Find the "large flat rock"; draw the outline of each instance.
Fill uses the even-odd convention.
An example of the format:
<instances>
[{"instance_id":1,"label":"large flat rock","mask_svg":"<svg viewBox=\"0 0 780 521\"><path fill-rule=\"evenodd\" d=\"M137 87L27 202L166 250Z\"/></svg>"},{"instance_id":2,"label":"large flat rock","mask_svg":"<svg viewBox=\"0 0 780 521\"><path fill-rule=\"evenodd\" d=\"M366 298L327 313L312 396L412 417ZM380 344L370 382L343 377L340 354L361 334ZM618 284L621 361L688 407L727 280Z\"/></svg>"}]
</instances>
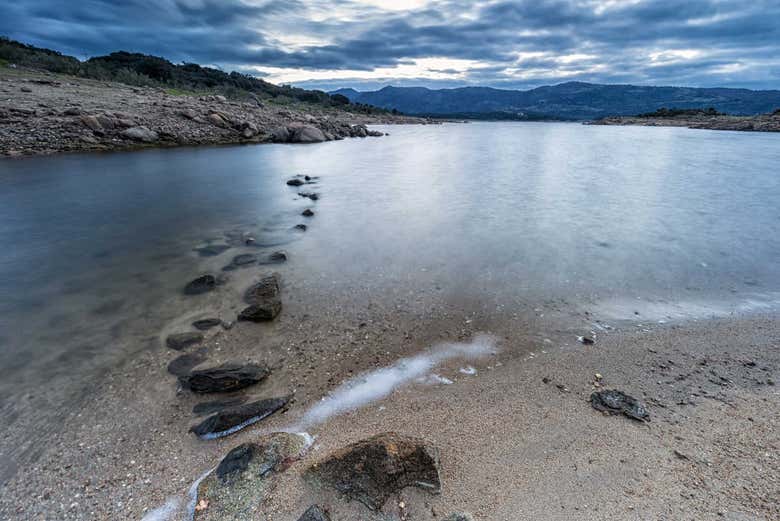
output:
<instances>
[{"instance_id":1,"label":"large flat rock","mask_svg":"<svg viewBox=\"0 0 780 521\"><path fill-rule=\"evenodd\" d=\"M239 390L255 384L263 380L270 374L270 370L267 366L253 363L245 364L234 362L229 362L215 367L195 370L188 374L179 377L182 386L198 393L230 392Z\"/></svg>"},{"instance_id":2,"label":"large flat rock","mask_svg":"<svg viewBox=\"0 0 780 521\"><path fill-rule=\"evenodd\" d=\"M353 444L339 450L307 469L306 473L309 480L318 485L331 487L353 500L359 501L375 512L380 510L388 498L398 493L406 487L416 486L435 494L440 493L441 487L439 473L439 451L420 439L393 433L384 433Z\"/></svg>"},{"instance_id":3,"label":"large flat rock","mask_svg":"<svg viewBox=\"0 0 780 521\"><path fill-rule=\"evenodd\" d=\"M265 399L245 404L227 407L210 416L189 430L204 439L212 439L226 436L234 433L267 417L286 406L291 396Z\"/></svg>"}]
</instances>

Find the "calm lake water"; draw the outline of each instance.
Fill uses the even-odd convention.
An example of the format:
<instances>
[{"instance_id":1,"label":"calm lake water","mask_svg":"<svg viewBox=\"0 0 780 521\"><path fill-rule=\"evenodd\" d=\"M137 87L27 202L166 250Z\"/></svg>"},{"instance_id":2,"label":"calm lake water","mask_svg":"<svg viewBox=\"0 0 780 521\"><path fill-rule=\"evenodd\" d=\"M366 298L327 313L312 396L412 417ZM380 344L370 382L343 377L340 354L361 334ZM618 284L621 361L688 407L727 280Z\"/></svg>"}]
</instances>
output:
<instances>
[{"instance_id":1,"label":"calm lake water","mask_svg":"<svg viewBox=\"0 0 780 521\"><path fill-rule=\"evenodd\" d=\"M159 346L160 327L183 313L194 313L198 304L179 297L181 285L207 267L221 266L246 247L227 252L214 259L201 258L193 248L250 234L257 239L258 254L286 248L296 271L315 275L309 290L325 295L333 288L368 288L378 296L391 287L400 296L405 288L430 288L456 298L504 297L532 302L558 297L576 301L651 299L741 302L749 299L771 302L780 290L780 135L663 128L606 127L545 123L474 123L383 127L392 136L303 146L270 145L64 156L0 161L0 384L0 407L6 420L0 432L34 425L18 404L49 420L35 427L43 434L70 409L61 406L90 391L90 383L129 353ZM315 203L298 197L283 181L298 173L322 177L314 189L323 196ZM308 206L317 211L306 234L290 231Z\"/></svg>"}]
</instances>

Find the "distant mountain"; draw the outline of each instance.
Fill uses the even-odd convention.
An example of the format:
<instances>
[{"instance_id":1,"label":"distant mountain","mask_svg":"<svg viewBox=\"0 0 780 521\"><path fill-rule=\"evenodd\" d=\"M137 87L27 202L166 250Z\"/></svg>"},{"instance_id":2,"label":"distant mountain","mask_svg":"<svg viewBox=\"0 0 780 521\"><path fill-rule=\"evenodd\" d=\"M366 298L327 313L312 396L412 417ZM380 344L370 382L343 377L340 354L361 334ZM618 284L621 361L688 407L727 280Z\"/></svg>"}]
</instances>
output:
<instances>
[{"instance_id":1,"label":"distant mountain","mask_svg":"<svg viewBox=\"0 0 780 521\"><path fill-rule=\"evenodd\" d=\"M718 88L658 87L624 85L607 85L578 82L570 82L523 91L495 89L487 87L469 87L437 90L420 87L385 87L376 91L360 92L353 89L342 89L332 92L344 95L352 101L416 115L440 115L487 116L511 119L539 119L552 118L583 120L608 116L631 115L650 112L663 108L712 108L729 114L748 115L768 113L780 107L780 90L758 91L746 89Z\"/></svg>"}]
</instances>

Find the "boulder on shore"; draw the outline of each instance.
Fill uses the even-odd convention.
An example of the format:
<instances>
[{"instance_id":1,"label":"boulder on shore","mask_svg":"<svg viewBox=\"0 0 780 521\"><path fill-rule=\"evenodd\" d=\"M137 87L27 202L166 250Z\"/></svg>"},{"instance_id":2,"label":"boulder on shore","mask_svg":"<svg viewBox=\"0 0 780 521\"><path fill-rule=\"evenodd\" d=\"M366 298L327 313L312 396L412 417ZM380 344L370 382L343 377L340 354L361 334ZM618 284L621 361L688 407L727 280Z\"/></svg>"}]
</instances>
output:
<instances>
[{"instance_id":1,"label":"boulder on shore","mask_svg":"<svg viewBox=\"0 0 780 521\"><path fill-rule=\"evenodd\" d=\"M353 500L359 501L374 511L380 510L389 497L410 486L420 487L434 494L440 493L441 487L439 472L439 454L437 449L429 445L423 440L394 433L384 433L350 445L332 454L322 461L311 466L306 472L307 477L314 483L331 487Z\"/></svg>"},{"instance_id":2,"label":"boulder on shore","mask_svg":"<svg viewBox=\"0 0 780 521\"><path fill-rule=\"evenodd\" d=\"M212 439L226 436L236 432L265 418L287 405L291 396L266 399L245 404L227 407L217 412L191 428L191 432L204 439Z\"/></svg>"},{"instance_id":3,"label":"boulder on shore","mask_svg":"<svg viewBox=\"0 0 780 521\"><path fill-rule=\"evenodd\" d=\"M197 502L204 507L196 508L194 519L198 521L216 521L262 519L270 519L262 510L264 501L273 490L275 476L285 471L291 463L298 459L308 446L307 438L298 434L280 432L265 436L256 442L245 443L237 446L224 457L215 470L200 483L197 490Z\"/></svg>"},{"instance_id":4,"label":"boulder on shore","mask_svg":"<svg viewBox=\"0 0 780 521\"><path fill-rule=\"evenodd\" d=\"M133 140L147 143L156 142L159 138L159 134L144 126L138 126L134 127L128 128L121 132L122 136Z\"/></svg>"},{"instance_id":5,"label":"boulder on shore","mask_svg":"<svg viewBox=\"0 0 780 521\"><path fill-rule=\"evenodd\" d=\"M304 125L294 129L290 138L290 141L294 143L315 143L327 141L327 137L319 128L308 125Z\"/></svg>"},{"instance_id":6,"label":"boulder on shore","mask_svg":"<svg viewBox=\"0 0 780 521\"><path fill-rule=\"evenodd\" d=\"M271 372L266 365L252 364L241 364L233 362L229 362L219 366L193 371L187 375L181 376L179 380L183 387L188 388L194 392L201 393L232 392L251 386L264 380Z\"/></svg>"}]
</instances>

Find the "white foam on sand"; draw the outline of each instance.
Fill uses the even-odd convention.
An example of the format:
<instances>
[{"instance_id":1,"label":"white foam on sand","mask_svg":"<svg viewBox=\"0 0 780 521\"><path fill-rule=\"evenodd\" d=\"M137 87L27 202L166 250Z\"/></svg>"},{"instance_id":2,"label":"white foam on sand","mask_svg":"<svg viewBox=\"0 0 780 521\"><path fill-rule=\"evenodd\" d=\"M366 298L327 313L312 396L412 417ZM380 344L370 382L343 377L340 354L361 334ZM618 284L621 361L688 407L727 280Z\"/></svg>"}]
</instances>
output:
<instances>
[{"instance_id":1,"label":"white foam on sand","mask_svg":"<svg viewBox=\"0 0 780 521\"><path fill-rule=\"evenodd\" d=\"M471 360L497 353L497 339L490 335L478 334L469 342L458 343L452 342L439 344L420 354L399 360L392 365L378 369L348 380L319 402L308 409L293 426L276 430L301 434L307 440L307 449L315 440L307 431L334 416L360 408L386 397L399 387L410 382L427 377L433 368L442 363L455 358L461 358ZM190 487L187 497L171 497L161 506L147 513L140 521L188 521L193 519L197 498L197 489L200 483L213 469L199 477Z\"/></svg>"},{"instance_id":2,"label":"white foam on sand","mask_svg":"<svg viewBox=\"0 0 780 521\"><path fill-rule=\"evenodd\" d=\"M496 353L496 338L489 335L479 334L469 343L445 343L438 345L423 353L412 357L401 359L393 365L375 370L354 378L346 382L309 409L298 422L292 427L292 431L305 431L326 421L333 416L354 410L386 397L398 387L411 381L423 378L436 366L448 360L456 358L475 359Z\"/></svg>"}]
</instances>

